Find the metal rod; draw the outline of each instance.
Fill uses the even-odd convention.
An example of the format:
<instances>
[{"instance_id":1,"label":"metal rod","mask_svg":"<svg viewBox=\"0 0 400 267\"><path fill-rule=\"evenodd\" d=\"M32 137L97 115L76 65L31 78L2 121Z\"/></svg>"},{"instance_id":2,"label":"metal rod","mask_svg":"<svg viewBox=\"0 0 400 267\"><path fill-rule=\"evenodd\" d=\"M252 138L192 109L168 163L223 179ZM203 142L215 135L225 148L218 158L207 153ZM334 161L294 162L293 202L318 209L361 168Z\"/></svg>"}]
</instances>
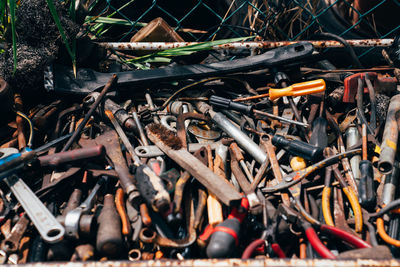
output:
<instances>
[{"instance_id":1,"label":"metal rod","mask_svg":"<svg viewBox=\"0 0 400 267\"><path fill-rule=\"evenodd\" d=\"M135 166L139 166L140 164L140 160L136 153L135 153L134 149L132 145L122 128L119 124L110 110L106 110L105 112L107 116L110 120L118 134L123 143L134 161Z\"/></svg>"},{"instance_id":2,"label":"metal rod","mask_svg":"<svg viewBox=\"0 0 400 267\"><path fill-rule=\"evenodd\" d=\"M299 122L301 121L296 121L282 117L274 115L270 113L264 112L257 110L253 110L254 113L257 114L261 115L284 122L300 126L307 128L309 126L307 123Z\"/></svg>"},{"instance_id":3,"label":"metal rod","mask_svg":"<svg viewBox=\"0 0 400 267\"><path fill-rule=\"evenodd\" d=\"M148 146L149 144L149 143L145 134L142 126L138 116L137 112L133 111L135 112L132 112L133 118L137 126L139 132L140 138L143 144L143 145Z\"/></svg>"},{"instance_id":4,"label":"metal rod","mask_svg":"<svg viewBox=\"0 0 400 267\"><path fill-rule=\"evenodd\" d=\"M136 50L157 51L200 44L203 42L99 42L98 45L105 48L119 50ZM259 42L234 42L213 46L212 47L213 50L226 49L252 49L256 48L263 49L267 49L280 47L298 43L297 41L261 41ZM346 40L350 46L357 47L387 47L392 45L394 39L364 39ZM337 41L329 40L310 40L306 41L312 43L315 48L339 48L344 47L343 44Z\"/></svg>"},{"instance_id":5,"label":"metal rod","mask_svg":"<svg viewBox=\"0 0 400 267\"><path fill-rule=\"evenodd\" d=\"M85 116L83 120L79 125L73 134L65 145L61 151L62 152L64 152L70 148L72 144L75 140L90 118L95 110L98 106L102 100L105 95L109 90L117 81L117 76L118 75L114 74L107 83L102 90L100 94L96 100L93 104L88 112Z\"/></svg>"},{"instance_id":6,"label":"metal rod","mask_svg":"<svg viewBox=\"0 0 400 267\"><path fill-rule=\"evenodd\" d=\"M210 110L209 113L214 123L231 137L236 140L237 143L258 162L261 164L266 160L267 156L265 152L250 138L243 132L239 129L232 123L221 113Z\"/></svg>"}]
</instances>

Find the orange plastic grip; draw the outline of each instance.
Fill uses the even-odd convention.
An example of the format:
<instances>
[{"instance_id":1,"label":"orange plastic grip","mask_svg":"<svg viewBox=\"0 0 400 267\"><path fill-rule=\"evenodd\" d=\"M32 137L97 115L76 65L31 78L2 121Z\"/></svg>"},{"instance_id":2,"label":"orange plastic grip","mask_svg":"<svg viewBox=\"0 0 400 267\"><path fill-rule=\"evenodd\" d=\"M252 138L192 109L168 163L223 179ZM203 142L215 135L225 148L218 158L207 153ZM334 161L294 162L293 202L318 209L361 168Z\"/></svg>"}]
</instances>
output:
<instances>
[{"instance_id":1,"label":"orange plastic grip","mask_svg":"<svg viewBox=\"0 0 400 267\"><path fill-rule=\"evenodd\" d=\"M110 120L112 120L114 117L113 113L109 110L105 110L105 113Z\"/></svg>"},{"instance_id":2,"label":"orange plastic grip","mask_svg":"<svg viewBox=\"0 0 400 267\"><path fill-rule=\"evenodd\" d=\"M295 96L293 97L305 95L322 92L325 91L326 87L325 81L322 79L316 79L318 80L306 81L308 82L297 83L285 88L277 89L270 89L269 92L269 96L270 100L274 100L284 96Z\"/></svg>"}]
</instances>

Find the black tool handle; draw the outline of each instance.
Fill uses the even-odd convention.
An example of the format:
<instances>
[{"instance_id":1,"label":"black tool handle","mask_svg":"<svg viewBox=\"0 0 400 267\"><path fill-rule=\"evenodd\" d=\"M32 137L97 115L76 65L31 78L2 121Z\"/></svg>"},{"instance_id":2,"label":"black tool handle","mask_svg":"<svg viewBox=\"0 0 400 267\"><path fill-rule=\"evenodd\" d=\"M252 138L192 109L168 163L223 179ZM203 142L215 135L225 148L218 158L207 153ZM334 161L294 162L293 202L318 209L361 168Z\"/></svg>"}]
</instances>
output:
<instances>
[{"instance_id":1,"label":"black tool handle","mask_svg":"<svg viewBox=\"0 0 400 267\"><path fill-rule=\"evenodd\" d=\"M322 117L318 117L313 121L312 126L312 132L309 143L312 145L323 149L323 148L327 147L328 143L328 138L326 130L327 126L327 120Z\"/></svg>"},{"instance_id":2,"label":"black tool handle","mask_svg":"<svg viewBox=\"0 0 400 267\"><path fill-rule=\"evenodd\" d=\"M268 68L279 65L280 66L290 64L300 64L302 60L311 58L314 49L311 43L303 42L279 48L273 49L263 54L239 59L208 64L199 64L180 66L174 66L149 70L141 70L116 73L119 77L118 84L134 85L135 84L147 84L166 81L170 82L187 79L196 79L208 77L215 77L232 73ZM47 90L53 90L59 92L73 94L86 94L102 87L112 75L108 73L101 73L88 69L82 68L77 70L77 77L75 78L72 68L60 65L53 65L53 72L54 79L46 82L46 86Z\"/></svg>"},{"instance_id":3,"label":"black tool handle","mask_svg":"<svg viewBox=\"0 0 400 267\"><path fill-rule=\"evenodd\" d=\"M163 183L159 177L146 165L141 165L136 168L135 173L135 177L136 185L141 195L150 206L156 211L164 212L169 209L170 203L170 198L168 193L165 188Z\"/></svg>"},{"instance_id":4,"label":"black tool handle","mask_svg":"<svg viewBox=\"0 0 400 267\"><path fill-rule=\"evenodd\" d=\"M252 114L253 106L237 102L235 102L229 99L213 95L209 99L209 103L215 107L223 109L232 110L234 110L242 113L247 115L251 115Z\"/></svg>"},{"instance_id":5,"label":"black tool handle","mask_svg":"<svg viewBox=\"0 0 400 267\"><path fill-rule=\"evenodd\" d=\"M311 145L305 142L300 141L296 140L288 140L284 137L280 135L275 135L272 139L272 144L278 147L280 147L287 151L289 153L293 155L298 156L310 161L314 162L318 161L322 158L323 150L322 148Z\"/></svg>"},{"instance_id":6,"label":"black tool handle","mask_svg":"<svg viewBox=\"0 0 400 267\"><path fill-rule=\"evenodd\" d=\"M358 188L359 198L360 205L367 210L371 210L370 211L374 209L376 204L376 196L374 184L374 179L372 163L370 161L366 160L362 160L359 165L361 176Z\"/></svg>"}]
</instances>

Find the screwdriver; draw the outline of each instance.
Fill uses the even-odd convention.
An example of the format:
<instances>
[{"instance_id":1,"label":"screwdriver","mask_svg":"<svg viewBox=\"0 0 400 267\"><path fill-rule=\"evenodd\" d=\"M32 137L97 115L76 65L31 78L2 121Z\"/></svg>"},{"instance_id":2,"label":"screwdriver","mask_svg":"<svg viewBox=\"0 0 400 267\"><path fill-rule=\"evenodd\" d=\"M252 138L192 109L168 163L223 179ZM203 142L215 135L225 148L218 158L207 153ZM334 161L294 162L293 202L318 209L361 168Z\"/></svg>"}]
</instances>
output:
<instances>
[{"instance_id":1,"label":"screwdriver","mask_svg":"<svg viewBox=\"0 0 400 267\"><path fill-rule=\"evenodd\" d=\"M116 120L114 116L110 110L105 110L105 113L110 120L121 139L132 158L136 167L135 176L136 184L142 196L151 206L155 211L159 211L163 212L169 209L170 203L170 197L164 186L164 185L160 177L155 174L151 168L144 164L142 164L139 158L134 151L134 149L128 138Z\"/></svg>"},{"instance_id":2,"label":"screwdriver","mask_svg":"<svg viewBox=\"0 0 400 267\"><path fill-rule=\"evenodd\" d=\"M362 123L362 160L359 165L360 172L361 176L358 188L359 194L359 201L362 207L370 211L374 209L376 202L376 197L375 193L374 182L373 167L371 162L367 158L367 129L366 124Z\"/></svg>"},{"instance_id":3,"label":"screwdriver","mask_svg":"<svg viewBox=\"0 0 400 267\"><path fill-rule=\"evenodd\" d=\"M323 108L323 102L321 102L321 111L319 117L316 118L312 123L312 131L311 136L309 142L310 144L318 147L323 148L327 147L328 143L328 138L326 130L327 130L327 124L328 124L327 120L323 117L321 115Z\"/></svg>"},{"instance_id":4,"label":"screwdriver","mask_svg":"<svg viewBox=\"0 0 400 267\"><path fill-rule=\"evenodd\" d=\"M322 158L323 150L322 148L314 146L308 143L297 140L289 140L284 137L280 135L275 135L272 139L272 144L278 147L280 147L287 151L287 152L291 154L314 162L319 160Z\"/></svg>"},{"instance_id":5,"label":"screwdriver","mask_svg":"<svg viewBox=\"0 0 400 267\"><path fill-rule=\"evenodd\" d=\"M272 89L274 88L269 89L269 93L248 97L235 99L234 101L244 101L251 100L268 97L271 101L279 98L285 96L290 96L294 97L323 92L325 91L326 87L325 80L321 79L314 80L300 83L293 84L287 87L279 89Z\"/></svg>"},{"instance_id":6,"label":"screwdriver","mask_svg":"<svg viewBox=\"0 0 400 267\"><path fill-rule=\"evenodd\" d=\"M301 122L292 120L278 116L269 113L254 109L255 108L251 105L240 103L235 102L229 99L213 95L209 98L209 103L214 106L218 108L230 110L234 110L245 114L247 115L251 115L256 114L268 117L272 119L274 119L293 124L305 127L308 127L308 124Z\"/></svg>"}]
</instances>

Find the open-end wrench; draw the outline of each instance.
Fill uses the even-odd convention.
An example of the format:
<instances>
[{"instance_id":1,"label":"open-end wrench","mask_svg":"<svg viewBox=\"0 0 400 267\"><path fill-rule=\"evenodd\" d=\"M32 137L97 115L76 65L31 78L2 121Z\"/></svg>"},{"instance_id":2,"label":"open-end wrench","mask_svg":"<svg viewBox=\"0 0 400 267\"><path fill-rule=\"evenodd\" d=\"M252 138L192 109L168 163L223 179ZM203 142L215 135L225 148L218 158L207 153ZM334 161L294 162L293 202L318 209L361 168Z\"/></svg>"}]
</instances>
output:
<instances>
[{"instance_id":1,"label":"open-end wrench","mask_svg":"<svg viewBox=\"0 0 400 267\"><path fill-rule=\"evenodd\" d=\"M38 231L41 236L43 240L49 243L55 243L59 241L63 238L65 230L64 228L57 220L54 216L39 199L30 188L26 185L24 181L17 176L13 175L4 179L4 180L10 188L10 189L29 217Z\"/></svg>"},{"instance_id":2,"label":"open-end wrench","mask_svg":"<svg viewBox=\"0 0 400 267\"><path fill-rule=\"evenodd\" d=\"M22 179L15 175L8 176L4 180L27 214L43 239L45 241L49 243L55 243L62 239L64 235L65 229L50 212L29 187L25 183ZM3 152L2 158L18 152L17 149L6 148L8 149L1 149L2 154Z\"/></svg>"},{"instance_id":3,"label":"open-end wrench","mask_svg":"<svg viewBox=\"0 0 400 267\"><path fill-rule=\"evenodd\" d=\"M30 220L23 214L18 221L14 226L12 229L11 233L7 236L3 240L1 243L1 249L7 253L7 254L16 253L18 249L19 243L21 239L25 233L28 226L30 222Z\"/></svg>"},{"instance_id":4,"label":"open-end wrench","mask_svg":"<svg viewBox=\"0 0 400 267\"><path fill-rule=\"evenodd\" d=\"M135 147L135 152L139 157L143 157L147 158L152 157L162 156L166 155L156 146L154 145L151 145L147 146L139 146ZM200 148L205 146L204 144L198 143L189 143L188 146L188 151L192 153L193 153L200 149ZM216 150L214 149L221 143L219 142L211 142L213 143L208 143L211 147L212 150Z\"/></svg>"}]
</instances>

